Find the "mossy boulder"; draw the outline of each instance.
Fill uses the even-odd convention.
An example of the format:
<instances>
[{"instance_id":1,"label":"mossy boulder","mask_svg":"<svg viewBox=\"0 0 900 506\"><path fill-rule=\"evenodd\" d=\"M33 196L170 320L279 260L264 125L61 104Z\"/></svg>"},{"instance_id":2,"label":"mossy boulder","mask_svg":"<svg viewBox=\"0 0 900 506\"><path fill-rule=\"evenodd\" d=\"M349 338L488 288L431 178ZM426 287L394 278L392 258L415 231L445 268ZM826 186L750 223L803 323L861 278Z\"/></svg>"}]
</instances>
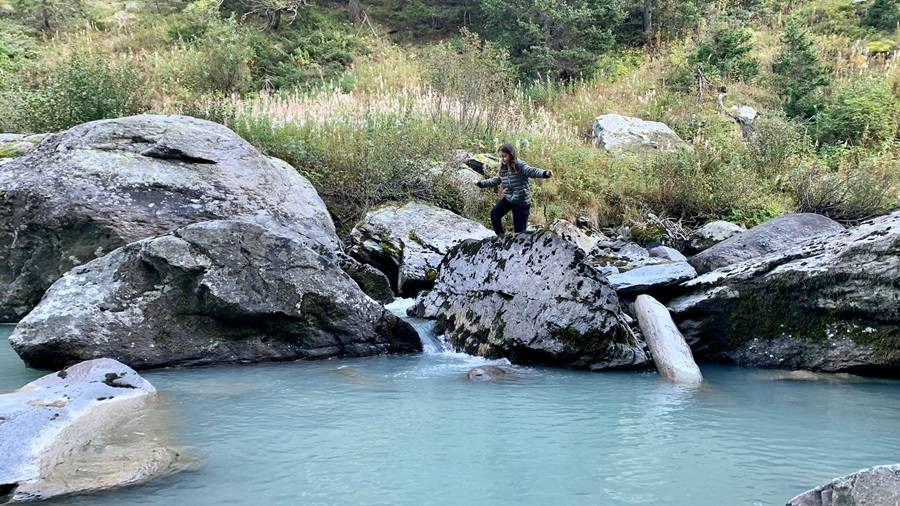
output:
<instances>
[{"instance_id":1,"label":"mossy boulder","mask_svg":"<svg viewBox=\"0 0 900 506\"><path fill-rule=\"evenodd\" d=\"M742 365L833 372L841 371L868 374L900 375L900 211L870 220L852 229L810 239L794 247L717 269L680 285L689 292L669 302L668 306L675 314L681 329L698 357L722 360Z\"/></svg>"},{"instance_id":2,"label":"mossy boulder","mask_svg":"<svg viewBox=\"0 0 900 506\"><path fill-rule=\"evenodd\" d=\"M54 369L76 361L108 356L137 369L169 366L310 359L421 351L421 343L415 330L365 294L342 268L338 257L317 251L318 243L271 223L267 227L248 220L218 220L181 227L169 234L134 242L70 271L50 287L40 303L16 327L9 339L14 349L29 365Z\"/></svg>"},{"instance_id":3,"label":"mossy boulder","mask_svg":"<svg viewBox=\"0 0 900 506\"><path fill-rule=\"evenodd\" d=\"M492 358L505 357L514 363L551 365L598 370L603 369L644 367L650 363L644 343L635 337L625 325L616 293L609 285L603 273L592 264L581 248L551 232L542 230L462 242L449 251L441 265L434 288L419 295L409 313L419 317L437 319L439 328L457 350Z\"/></svg>"}]
</instances>

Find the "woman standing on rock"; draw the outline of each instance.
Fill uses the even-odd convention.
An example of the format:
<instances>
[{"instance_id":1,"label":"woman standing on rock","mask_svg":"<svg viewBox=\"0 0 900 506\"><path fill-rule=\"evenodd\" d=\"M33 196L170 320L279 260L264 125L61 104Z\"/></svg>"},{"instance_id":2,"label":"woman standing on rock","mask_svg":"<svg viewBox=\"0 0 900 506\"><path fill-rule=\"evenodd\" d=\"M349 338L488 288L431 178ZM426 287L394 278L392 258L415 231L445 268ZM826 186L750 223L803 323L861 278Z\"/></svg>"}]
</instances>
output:
<instances>
[{"instance_id":1,"label":"woman standing on rock","mask_svg":"<svg viewBox=\"0 0 900 506\"><path fill-rule=\"evenodd\" d=\"M515 147L508 143L502 145L499 149L501 159L499 175L495 177L476 182L477 186L481 188L490 188L502 185L502 194L500 199L493 208L491 212L491 220L494 231L498 236L504 233L502 218L512 210L515 233L519 233L526 229L531 205L531 193L528 178L548 178L552 177L552 171L535 168L517 158Z\"/></svg>"}]
</instances>

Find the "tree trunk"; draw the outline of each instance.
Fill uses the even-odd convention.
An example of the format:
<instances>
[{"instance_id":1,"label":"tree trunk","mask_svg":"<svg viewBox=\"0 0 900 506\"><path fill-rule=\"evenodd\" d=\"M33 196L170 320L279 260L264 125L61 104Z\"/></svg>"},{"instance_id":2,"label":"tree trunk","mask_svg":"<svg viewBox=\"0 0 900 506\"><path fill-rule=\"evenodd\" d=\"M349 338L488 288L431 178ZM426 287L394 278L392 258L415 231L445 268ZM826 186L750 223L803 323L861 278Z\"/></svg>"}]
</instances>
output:
<instances>
[{"instance_id":1,"label":"tree trunk","mask_svg":"<svg viewBox=\"0 0 900 506\"><path fill-rule=\"evenodd\" d=\"M652 37L653 25L652 20L653 0L645 0L644 4L643 13L643 31L649 41Z\"/></svg>"}]
</instances>

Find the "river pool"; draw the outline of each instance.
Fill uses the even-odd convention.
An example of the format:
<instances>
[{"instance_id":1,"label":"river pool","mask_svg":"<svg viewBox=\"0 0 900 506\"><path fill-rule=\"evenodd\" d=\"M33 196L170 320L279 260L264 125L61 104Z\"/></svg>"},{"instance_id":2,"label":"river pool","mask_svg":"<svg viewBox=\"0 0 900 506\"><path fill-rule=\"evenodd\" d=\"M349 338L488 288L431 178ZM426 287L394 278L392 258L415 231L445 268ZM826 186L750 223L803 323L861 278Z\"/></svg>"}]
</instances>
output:
<instances>
[{"instance_id":1,"label":"river pool","mask_svg":"<svg viewBox=\"0 0 900 506\"><path fill-rule=\"evenodd\" d=\"M836 477L873 465L900 462L900 381L774 381L772 372L700 364L706 381L698 389L670 384L652 372L595 373L532 367L511 367L512 374L496 382L471 383L464 376L472 366L496 362L440 350L440 340L426 335L428 352L422 355L147 371L143 375L157 387L173 417L175 431L186 451L200 459L200 468L142 485L98 494L52 501L60 505L470 505L781 505L798 493ZM44 373L26 368L8 345L9 326L0 326L0 392L12 390Z\"/></svg>"}]
</instances>

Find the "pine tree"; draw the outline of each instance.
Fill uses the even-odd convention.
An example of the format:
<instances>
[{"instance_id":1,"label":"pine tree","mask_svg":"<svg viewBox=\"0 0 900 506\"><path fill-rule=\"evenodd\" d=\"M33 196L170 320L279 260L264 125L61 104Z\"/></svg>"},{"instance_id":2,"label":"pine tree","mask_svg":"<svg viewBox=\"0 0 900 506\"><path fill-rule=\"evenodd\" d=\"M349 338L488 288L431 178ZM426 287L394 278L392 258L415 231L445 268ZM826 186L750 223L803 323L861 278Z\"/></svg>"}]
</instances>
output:
<instances>
[{"instance_id":1,"label":"pine tree","mask_svg":"<svg viewBox=\"0 0 900 506\"><path fill-rule=\"evenodd\" d=\"M789 22L782 37L784 48L772 65L772 69L776 76L776 83L781 89L782 94L785 98L785 111L789 116L808 118L814 116L818 108L816 101L816 93L819 88L830 84L830 70L820 60L806 32L797 23Z\"/></svg>"}]
</instances>

